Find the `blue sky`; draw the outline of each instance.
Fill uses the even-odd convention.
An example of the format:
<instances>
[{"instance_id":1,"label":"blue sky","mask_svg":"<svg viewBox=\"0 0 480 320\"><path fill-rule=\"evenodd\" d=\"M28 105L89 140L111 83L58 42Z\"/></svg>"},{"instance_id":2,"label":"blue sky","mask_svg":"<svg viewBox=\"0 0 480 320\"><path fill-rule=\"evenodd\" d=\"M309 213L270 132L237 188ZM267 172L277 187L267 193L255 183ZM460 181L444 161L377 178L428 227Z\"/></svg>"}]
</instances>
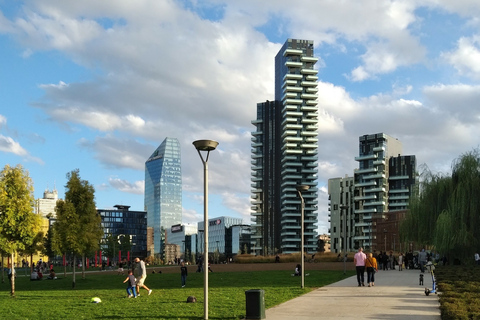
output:
<instances>
[{"instance_id":1,"label":"blue sky","mask_svg":"<svg viewBox=\"0 0 480 320\"><path fill-rule=\"evenodd\" d=\"M41 197L45 189L56 187L63 198L66 173L78 168L81 176L95 186L97 207L106 208L119 204L131 205L133 210L143 210L144 162L167 136L178 138L182 147L183 193L183 219L186 224L203 220L202 164L191 143L196 139L214 139L221 143L209 159L210 216L235 216L250 222L250 133L254 128L250 123L256 116L256 103L273 99L274 57L287 37L314 40L319 72L319 233L328 231L327 179L352 174L357 165L353 158L358 154L358 137L365 134L383 132L401 140L404 154L415 154L419 165L426 164L432 171L448 173L453 159L480 146L480 2L472 0L338 1L306 1L266 0L223 1L219 0L189 1L128 0L78 1L43 0L15 1L0 0L0 166L22 164L33 178L36 198Z\"/></svg>"}]
</instances>

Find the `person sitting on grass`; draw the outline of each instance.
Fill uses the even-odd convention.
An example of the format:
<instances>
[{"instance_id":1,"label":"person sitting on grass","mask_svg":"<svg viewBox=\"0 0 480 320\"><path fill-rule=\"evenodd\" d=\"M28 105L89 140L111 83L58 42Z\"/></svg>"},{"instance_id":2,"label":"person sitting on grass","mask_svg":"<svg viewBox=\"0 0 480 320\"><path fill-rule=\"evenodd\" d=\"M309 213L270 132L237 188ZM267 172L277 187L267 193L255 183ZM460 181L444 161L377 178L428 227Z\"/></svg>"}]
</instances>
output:
<instances>
[{"instance_id":1,"label":"person sitting on grass","mask_svg":"<svg viewBox=\"0 0 480 320\"><path fill-rule=\"evenodd\" d=\"M51 269L48 277L47 278L48 280L52 280L57 279L54 269Z\"/></svg>"},{"instance_id":2,"label":"person sitting on grass","mask_svg":"<svg viewBox=\"0 0 480 320\"><path fill-rule=\"evenodd\" d=\"M30 279L31 281L40 280L39 275L37 271L37 269L33 269L33 271L32 271Z\"/></svg>"}]
</instances>

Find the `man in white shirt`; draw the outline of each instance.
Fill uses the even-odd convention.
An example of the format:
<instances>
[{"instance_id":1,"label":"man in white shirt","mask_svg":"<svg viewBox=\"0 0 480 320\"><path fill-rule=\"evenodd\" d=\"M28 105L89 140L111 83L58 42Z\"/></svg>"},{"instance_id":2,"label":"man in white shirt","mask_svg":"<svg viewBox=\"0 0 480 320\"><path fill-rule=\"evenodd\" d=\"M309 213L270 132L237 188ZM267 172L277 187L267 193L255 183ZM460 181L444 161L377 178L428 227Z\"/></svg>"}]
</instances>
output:
<instances>
[{"instance_id":1,"label":"man in white shirt","mask_svg":"<svg viewBox=\"0 0 480 320\"><path fill-rule=\"evenodd\" d=\"M134 261L136 264L135 271L136 269L137 281L137 294L139 297L140 293L140 288L143 288L147 290L149 296L152 292L152 290L147 287L144 283L144 282L146 278L147 277L145 264L143 260L141 260L137 257Z\"/></svg>"}]
</instances>

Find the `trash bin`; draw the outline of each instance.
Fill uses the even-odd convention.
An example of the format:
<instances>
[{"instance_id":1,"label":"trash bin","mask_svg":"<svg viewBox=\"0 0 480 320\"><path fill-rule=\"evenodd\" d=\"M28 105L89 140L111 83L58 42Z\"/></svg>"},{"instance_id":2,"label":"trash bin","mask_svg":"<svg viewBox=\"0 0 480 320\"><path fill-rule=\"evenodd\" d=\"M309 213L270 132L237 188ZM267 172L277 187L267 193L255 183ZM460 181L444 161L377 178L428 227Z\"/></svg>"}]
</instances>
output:
<instances>
[{"instance_id":1,"label":"trash bin","mask_svg":"<svg viewBox=\"0 0 480 320\"><path fill-rule=\"evenodd\" d=\"M245 291L246 297L246 319L265 319L265 307L264 290L258 289L253 289Z\"/></svg>"}]
</instances>

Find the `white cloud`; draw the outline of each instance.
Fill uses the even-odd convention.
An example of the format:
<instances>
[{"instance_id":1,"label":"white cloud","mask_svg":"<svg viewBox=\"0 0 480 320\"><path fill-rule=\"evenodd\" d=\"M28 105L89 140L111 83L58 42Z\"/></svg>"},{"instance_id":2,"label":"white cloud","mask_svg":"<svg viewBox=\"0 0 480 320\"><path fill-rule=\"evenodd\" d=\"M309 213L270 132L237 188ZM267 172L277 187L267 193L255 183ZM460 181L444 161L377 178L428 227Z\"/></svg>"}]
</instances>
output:
<instances>
[{"instance_id":1,"label":"white cloud","mask_svg":"<svg viewBox=\"0 0 480 320\"><path fill-rule=\"evenodd\" d=\"M10 137L5 137L7 136L0 135L0 151L12 153L21 156L26 156L29 154L28 153L18 142L14 140Z\"/></svg>"},{"instance_id":2,"label":"white cloud","mask_svg":"<svg viewBox=\"0 0 480 320\"><path fill-rule=\"evenodd\" d=\"M453 51L442 54L443 58L447 60L458 72L459 74L476 80L480 80L480 36L475 36L473 37L463 37L458 40L457 48Z\"/></svg>"},{"instance_id":3,"label":"white cloud","mask_svg":"<svg viewBox=\"0 0 480 320\"><path fill-rule=\"evenodd\" d=\"M144 195L144 181L136 181L133 183L117 178L111 177L110 179L109 177L109 182L112 187L123 192L142 195L143 193Z\"/></svg>"}]
</instances>

